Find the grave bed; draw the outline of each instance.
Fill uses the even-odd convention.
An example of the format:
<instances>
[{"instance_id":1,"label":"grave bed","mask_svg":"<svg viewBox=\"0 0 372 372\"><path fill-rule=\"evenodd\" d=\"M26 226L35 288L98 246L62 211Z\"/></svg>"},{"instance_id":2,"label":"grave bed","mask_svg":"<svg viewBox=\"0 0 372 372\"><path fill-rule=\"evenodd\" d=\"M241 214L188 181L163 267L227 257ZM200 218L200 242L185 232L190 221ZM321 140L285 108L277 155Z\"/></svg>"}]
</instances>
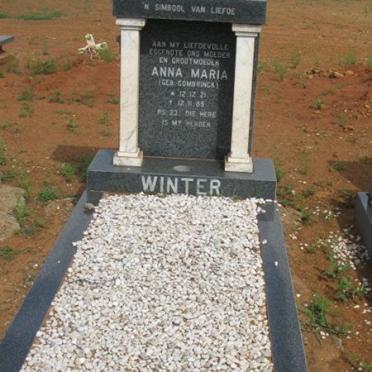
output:
<instances>
[{"instance_id":1,"label":"grave bed","mask_svg":"<svg viewBox=\"0 0 372 372\"><path fill-rule=\"evenodd\" d=\"M301 338L297 317L288 265L278 213L274 204L267 204L265 207L266 213L260 215L258 222L267 302L267 308L272 356L275 371L306 371L306 367ZM72 244L81 238L92 216L84 212L84 205L86 201L85 193L74 211L65 229L54 248L17 316L9 329L5 338L0 346L0 370L4 372L20 370L37 332L40 328L44 318L70 264L75 251Z\"/></svg>"}]
</instances>

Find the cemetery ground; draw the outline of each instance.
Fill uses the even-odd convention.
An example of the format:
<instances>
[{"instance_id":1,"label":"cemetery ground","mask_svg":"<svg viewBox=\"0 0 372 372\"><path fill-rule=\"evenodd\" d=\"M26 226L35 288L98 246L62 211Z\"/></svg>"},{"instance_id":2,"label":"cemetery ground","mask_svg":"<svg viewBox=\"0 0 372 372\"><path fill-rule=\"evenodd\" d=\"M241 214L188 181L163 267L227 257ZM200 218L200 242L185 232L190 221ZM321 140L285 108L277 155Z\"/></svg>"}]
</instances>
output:
<instances>
[{"instance_id":1,"label":"cemetery ground","mask_svg":"<svg viewBox=\"0 0 372 372\"><path fill-rule=\"evenodd\" d=\"M339 250L358 249L354 220L354 198L357 192L368 190L372 172L372 7L369 1L303 0L273 0L269 2L268 24L263 28L255 128L255 156L274 158L279 182L278 197L283 207L281 211L308 363L310 371L372 370L372 299L366 288L371 285L371 265L356 264L356 268L340 259ZM85 188L84 177L86 168L98 148L117 148L119 115L119 64L118 47L115 41L118 31L111 13L111 1L49 1L33 0L21 5L21 0L0 2L0 34L15 34L16 40L5 48L12 57L0 69L0 169L4 184L24 188L25 204L17 203L14 214L20 226L18 233L0 242L0 340L5 333L70 213L73 205ZM112 51L92 60L85 56L77 56L77 49L84 46L84 35L89 32L94 33L97 42L107 41Z\"/></svg>"}]
</instances>

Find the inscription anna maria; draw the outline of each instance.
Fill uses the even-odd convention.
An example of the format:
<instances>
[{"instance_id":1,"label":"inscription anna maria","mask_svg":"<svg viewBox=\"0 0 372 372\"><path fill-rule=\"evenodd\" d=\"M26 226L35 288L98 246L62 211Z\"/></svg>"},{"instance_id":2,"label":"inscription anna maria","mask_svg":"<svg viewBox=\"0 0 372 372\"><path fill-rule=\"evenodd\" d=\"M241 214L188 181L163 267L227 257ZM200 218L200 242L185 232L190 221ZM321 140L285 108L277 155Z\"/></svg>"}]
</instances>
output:
<instances>
[{"instance_id":1,"label":"inscription anna maria","mask_svg":"<svg viewBox=\"0 0 372 372\"><path fill-rule=\"evenodd\" d=\"M140 116L140 145L147 154L155 156L182 156L208 158L222 158L228 152L231 129L231 111L233 90L235 43L230 26L182 22L175 23L172 29L172 21L153 21L143 31L141 65ZM168 26L167 33L162 26L165 22ZM156 23L158 28L151 28Z\"/></svg>"},{"instance_id":2,"label":"inscription anna maria","mask_svg":"<svg viewBox=\"0 0 372 372\"><path fill-rule=\"evenodd\" d=\"M183 71L183 69L179 67L160 67L154 66L152 73L152 76L172 78L181 78L188 77L196 79L215 80L228 80L228 75L226 70L220 70L212 69L206 70L208 69L193 68L189 71Z\"/></svg>"}]
</instances>

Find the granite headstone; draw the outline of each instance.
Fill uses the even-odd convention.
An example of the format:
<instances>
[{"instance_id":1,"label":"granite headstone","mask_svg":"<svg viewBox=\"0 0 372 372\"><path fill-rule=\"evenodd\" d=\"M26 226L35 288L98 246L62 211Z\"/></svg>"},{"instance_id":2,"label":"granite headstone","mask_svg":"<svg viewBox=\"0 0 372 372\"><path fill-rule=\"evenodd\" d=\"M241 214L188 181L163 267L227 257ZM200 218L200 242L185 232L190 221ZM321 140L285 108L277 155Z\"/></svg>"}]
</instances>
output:
<instances>
[{"instance_id":1,"label":"granite headstone","mask_svg":"<svg viewBox=\"0 0 372 372\"><path fill-rule=\"evenodd\" d=\"M276 179L272 161L263 159L252 160L252 145L260 31L266 15L266 0L114 0L114 14L121 29L121 105L119 150L115 153L105 150L98 153L88 171L88 194L92 202L103 191L182 193L201 195L220 195L240 197L261 197L275 199Z\"/></svg>"}]
</instances>

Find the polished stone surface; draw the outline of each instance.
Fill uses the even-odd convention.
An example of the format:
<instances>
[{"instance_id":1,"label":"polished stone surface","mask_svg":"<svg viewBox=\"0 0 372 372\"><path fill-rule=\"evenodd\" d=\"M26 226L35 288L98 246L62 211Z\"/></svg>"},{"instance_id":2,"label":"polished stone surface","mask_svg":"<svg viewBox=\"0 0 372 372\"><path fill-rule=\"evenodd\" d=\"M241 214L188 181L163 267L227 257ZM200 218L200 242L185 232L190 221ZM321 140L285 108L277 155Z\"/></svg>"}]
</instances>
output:
<instances>
[{"instance_id":1,"label":"polished stone surface","mask_svg":"<svg viewBox=\"0 0 372 372\"><path fill-rule=\"evenodd\" d=\"M362 238L363 242L366 246L368 250L370 259L372 256L372 204L369 203L369 197L367 193L358 193L356 201L356 222L358 230Z\"/></svg>"},{"instance_id":2,"label":"polished stone surface","mask_svg":"<svg viewBox=\"0 0 372 372\"><path fill-rule=\"evenodd\" d=\"M220 195L241 198L255 197L269 199L275 199L276 187L276 178L273 163L270 159L254 159L254 174L227 172L223 171L223 162L207 160L171 159L165 158L144 158L143 167L119 167L112 164L113 150L100 150L92 162L88 170L87 183L88 194L106 192L127 192L134 193L138 192L153 193L184 193L194 195L210 195L215 196ZM95 201L88 197L91 202Z\"/></svg>"},{"instance_id":3,"label":"polished stone surface","mask_svg":"<svg viewBox=\"0 0 372 372\"><path fill-rule=\"evenodd\" d=\"M265 275L266 290L269 324L273 358L275 372L306 372L307 368L301 332L296 308L294 292L290 273L282 228L279 213L275 204L270 204L265 207L267 213L260 215L258 224L260 233L260 241L266 243L261 245L261 253Z\"/></svg>"},{"instance_id":4,"label":"polished stone surface","mask_svg":"<svg viewBox=\"0 0 372 372\"><path fill-rule=\"evenodd\" d=\"M212 159L223 159L229 152L231 139L232 109L234 90L235 51L236 41L231 25L196 22L190 27L190 22L159 21L149 20L141 33L141 45L139 147L146 156L182 157ZM245 102L248 107L250 102ZM249 120L244 124L249 125Z\"/></svg>"},{"instance_id":5,"label":"polished stone surface","mask_svg":"<svg viewBox=\"0 0 372 372\"><path fill-rule=\"evenodd\" d=\"M34 338L42 323L52 301L63 280L66 271L70 264L76 250L72 243L81 239L85 230L90 222L92 215L84 212L84 206L87 200L86 193L84 193L74 210L70 218L43 267L38 275L21 308L9 328L4 339L0 345L0 372L15 372L19 371L23 363L32 344Z\"/></svg>"},{"instance_id":6,"label":"polished stone surface","mask_svg":"<svg viewBox=\"0 0 372 372\"><path fill-rule=\"evenodd\" d=\"M197 20L217 22L240 23L256 25L265 23L266 15L266 0L169 0L149 0L145 1L133 0L114 0L114 8L113 12L116 17L123 18L144 18L190 20Z\"/></svg>"}]
</instances>

